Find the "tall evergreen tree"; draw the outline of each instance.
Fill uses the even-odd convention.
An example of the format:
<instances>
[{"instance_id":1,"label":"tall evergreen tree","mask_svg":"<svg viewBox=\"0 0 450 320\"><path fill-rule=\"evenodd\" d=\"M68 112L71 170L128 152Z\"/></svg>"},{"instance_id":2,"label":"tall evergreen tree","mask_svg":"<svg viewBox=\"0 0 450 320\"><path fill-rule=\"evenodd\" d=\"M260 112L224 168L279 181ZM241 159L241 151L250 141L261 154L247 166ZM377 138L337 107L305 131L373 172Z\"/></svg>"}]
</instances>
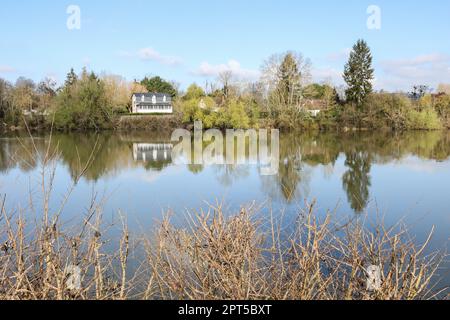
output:
<instances>
[{"instance_id":1,"label":"tall evergreen tree","mask_svg":"<svg viewBox=\"0 0 450 320\"><path fill-rule=\"evenodd\" d=\"M344 75L344 79L348 86L346 92L347 100L354 103L359 107L361 107L365 99L372 91L372 81L374 78L374 70L372 67L372 57L370 49L364 40L358 40L354 46L348 62L345 66Z\"/></svg>"},{"instance_id":2,"label":"tall evergreen tree","mask_svg":"<svg viewBox=\"0 0 450 320\"><path fill-rule=\"evenodd\" d=\"M278 92L282 101L286 105L291 105L295 98L298 94L298 90L300 85L301 75L295 58L292 53L287 53L282 62L279 68L278 73L279 82L278 85Z\"/></svg>"},{"instance_id":3,"label":"tall evergreen tree","mask_svg":"<svg viewBox=\"0 0 450 320\"><path fill-rule=\"evenodd\" d=\"M5 80L0 78L0 119L4 117L11 105L10 97L12 89L12 87L10 83L9 83Z\"/></svg>"},{"instance_id":4,"label":"tall evergreen tree","mask_svg":"<svg viewBox=\"0 0 450 320\"><path fill-rule=\"evenodd\" d=\"M72 67L70 71L67 75L65 83L65 87L69 87L75 84L78 79L78 78Z\"/></svg>"}]
</instances>

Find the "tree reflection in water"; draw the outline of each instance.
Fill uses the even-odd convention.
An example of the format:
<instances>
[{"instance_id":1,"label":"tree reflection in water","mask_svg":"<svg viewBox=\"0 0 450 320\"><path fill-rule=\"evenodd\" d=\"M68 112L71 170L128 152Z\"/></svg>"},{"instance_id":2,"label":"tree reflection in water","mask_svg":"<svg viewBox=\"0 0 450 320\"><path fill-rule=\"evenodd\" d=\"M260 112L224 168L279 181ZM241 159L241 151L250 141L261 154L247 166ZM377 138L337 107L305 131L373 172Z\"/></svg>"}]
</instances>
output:
<instances>
[{"instance_id":1,"label":"tree reflection in water","mask_svg":"<svg viewBox=\"0 0 450 320\"><path fill-rule=\"evenodd\" d=\"M415 156L424 160L446 161L450 156L450 133L446 131L433 132L406 132L402 133L384 132L324 133L281 134L280 139L280 162L278 175L259 177L263 193L272 199L277 198L288 203L308 196L313 168L321 165L326 172L332 172L339 158L342 157L347 171L342 175L342 186L347 195L349 205L357 212L364 211L370 199L371 177L371 169L374 164L383 164L402 159L408 156ZM97 181L107 176L116 177L120 172L135 168L142 168L148 171L163 171L174 165L171 155L150 153L140 157L136 156L136 145L161 144L170 144L170 133L157 134L140 132L130 134L105 132L100 134L90 133L53 134L51 149L58 149L59 163L66 167L72 177L76 177L95 148L95 158L83 177L88 181ZM33 140L25 133L0 138L0 174L6 175L10 169L18 169L26 174L39 166L39 159L47 150L49 135L36 136ZM216 179L222 186L231 187L239 179L247 179L256 168L249 165L214 165L212 179ZM187 165L188 171L200 176L206 168L201 165Z\"/></svg>"},{"instance_id":2,"label":"tree reflection in water","mask_svg":"<svg viewBox=\"0 0 450 320\"><path fill-rule=\"evenodd\" d=\"M346 157L345 165L350 169L343 175L343 186L345 191L346 191L349 203L352 209L359 213L363 211L367 207L369 200L369 188L371 184L370 174L371 164L370 153L362 151L356 150L352 152L350 151L345 153Z\"/></svg>"}]
</instances>

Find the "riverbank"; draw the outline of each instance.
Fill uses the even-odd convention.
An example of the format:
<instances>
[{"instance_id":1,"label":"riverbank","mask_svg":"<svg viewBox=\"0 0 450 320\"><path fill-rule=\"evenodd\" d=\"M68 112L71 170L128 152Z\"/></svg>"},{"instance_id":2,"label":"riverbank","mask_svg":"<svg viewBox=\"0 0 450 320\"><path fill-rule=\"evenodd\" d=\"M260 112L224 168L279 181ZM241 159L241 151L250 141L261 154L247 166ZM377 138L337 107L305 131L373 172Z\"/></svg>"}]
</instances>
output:
<instances>
[{"instance_id":1,"label":"riverbank","mask_svg":"<svg viewBox=\"0 0 450 320\"><path fill-rule=\"evenodd\" d=\"M153 131L170 132L177 129L184 129L193 130L195 123L188 122L184 122L180 113L173 115L126 115L118 116L108 127L93 129L62 129L52 128L51 122L29 122L12 126L4 123L0 124L0 134L29 131L38 132L49 132L53 131L66 132L97 132L120 131ZM315 132L320 131L327 132L374 131L372 132L381 131L403 132L412 131L448 131L450 128L445 127L427 128L415 127L417 128L394 128L387 126L376 127L370 126L357 126L339 125L336 123L325 123L322 119L311 120L296 128L288 128L278 125L276 121L269 119L260 119L255 127L247 127L243 129L278 129L284 132ZM219 128L218 129L224 130L227 128Z\"/></svg>"}]
</instances>

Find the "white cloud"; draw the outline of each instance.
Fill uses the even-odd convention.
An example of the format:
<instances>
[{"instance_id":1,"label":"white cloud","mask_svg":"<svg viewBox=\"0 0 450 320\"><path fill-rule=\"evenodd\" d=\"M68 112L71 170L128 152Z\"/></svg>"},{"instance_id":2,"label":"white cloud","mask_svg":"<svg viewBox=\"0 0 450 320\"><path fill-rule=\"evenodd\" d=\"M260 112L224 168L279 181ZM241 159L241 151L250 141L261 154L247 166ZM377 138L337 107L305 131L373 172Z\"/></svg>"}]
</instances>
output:
<instances>
[{"instance_id":1,"label":"white cloud","mask_svg":"<svg viewBox=\"0 0 450 320\"><path fill-rule=\"evenodd\" d=\"M430 63L448 62L450 60L450 56L442 54L437 53L433 53L433 54L422 55L415 57L411 59L399 60L389 62L392 64L399 65L410 65L417 66Z\"/></svg>"},{"instance_id":2,"label":"white cloud","mask_svg":"<svg viewBox=\"0 0 450 320\"><path fill-rule=\"evenodd\" d=\"M436 89L439 83L450 83L450 55L438 53L431 53L402 59L385 60L374 66L376 76L374 80L374 88L378 90L399 91L399 90L406 91L411 90L412 86L420 84L424 84ZM333 84L337 85L344 84L342 77L343 69L343 64L341 68L331 67L329 66L312 68L312 74L314 82L321 82L325 80L331 80ZM341 51L329 54L326 58L331 62L345 62L351 49L345 49Z\"/></svg>"},{"instance_id":3,"label":"white cloud","mask_svg":"<svg viewBox=\"0 0 450 320\"><path fill-rule=\"evenodd\" d=\"M352 50L351 48L344 48L342 50L328 54L327 59L327 60L335 62L339 62L348 60L349 57Z\"/></svg>"},{"instance_id":4,"label":"white cloud","mask_svg":"<svg viewBox=\"0 0 450 320\"><path fill-rule=\"evenodd\" d=\"M424 161L413 156L409 156L404 158L393 163L394 166L398 166L409 170L421 173L425 173L436 174L447 169L446 165L442 162L430 161Z\"/></svg>"},{"instance_id":5,"label":"white cloud","mask_svg":"<svg viewBox=\"0 0 450 320\"><path fill-rule=\"evenodd\" d=\"M167 65L178 65L182 62L180 58L173 56L165 56L161 54L157 51L152 48L144 48L140 50L139 49L138 54L139 58L143 60L150 60L158 62Z\"/></svg>"},{"instance_id":6,"label":"white cloud","mask_svg":"<svg viewBox=\"0 0 450 320\"><path fill-rule=\"evenodd\" d=\"M59 78L57 74L53 72L50 72L46 74L45 77L45 78L55 82L58 82L59 80Z\"/></svg>"},{"instance_id":7,"label":"white cloud","mask_svg":"<svg viewBox=\"0 0 450 320\"><path fill-rule=\"evenodd\" d=\"M12 67L4 65L0 65L0 73L12 73L17 72L15 71L17 70Z\"/></svg>"},{"instance_id":8,"label":"white cloud","mask_svg":"<svg viewBox=\"0 0 450 320\"><path fill-rule=\"evenodd\" d=\"M207 62L203 62L197 70L192 73L195 75L206 77L216 77L220 74L226 72L230 72L236 77L242 80L256 80L260 75L259 71L255 70L247 69L243 68L239 62L235 60L230 60L227 64L223 64L213 65Z\"/></svg>"},{"instance_id":9,"label":"white cloud","mask_svg":"<svg viewBox=\"0 0 450 320\"><path fill-rule=\"evenodd\" d=\"M90 68L91 63L91 59L89 57L85 57L82 62L84 67L89 68Z\"/></svg>"},{"instance_id":10,"label":"white cloud","mask_svg":"<svg viewBox=\"0 0 450 320\"><path fill-rule=\"evenodd\" d=\"M438 84L443 82L447 83L450 82L450 56L448 55L437 53L422 55L406 59L388 60L381 62L380 66L383 72L382 80L376 82L376 86L380 88L383 86L391 90L409 90L413 85L420 84L424 84L436 88Z\"/></svg>"},{"instance_id":11,"label":"white cloud","mask_svg":"<svg viewBox=\"0 0 450 320\"><path fill-rule=\"evenodd\" d=\"M343 80L342 75L343 71L330 67L313 67L311 71L311 73L313 81L318 83L323 82L330 82L334 85L339 85L343 84Z\"/></svg>"},{"instance_id":12,"label":"white cloud","mask_svg":"<svg viewBox=\"0 0 450 320\"><path fill-rule=\"evenodd\" d=\"M180 65L183 61L179 58L174 56L167 56L160 53L151 47L146 47L148 48L143 48L137 51L138 52L133 52L123 51L119 53L120 56L125 57L132 58L136 57L144 61L153 61L157 62L161 64L172 66Z\"/></svg>"}]
</instances>

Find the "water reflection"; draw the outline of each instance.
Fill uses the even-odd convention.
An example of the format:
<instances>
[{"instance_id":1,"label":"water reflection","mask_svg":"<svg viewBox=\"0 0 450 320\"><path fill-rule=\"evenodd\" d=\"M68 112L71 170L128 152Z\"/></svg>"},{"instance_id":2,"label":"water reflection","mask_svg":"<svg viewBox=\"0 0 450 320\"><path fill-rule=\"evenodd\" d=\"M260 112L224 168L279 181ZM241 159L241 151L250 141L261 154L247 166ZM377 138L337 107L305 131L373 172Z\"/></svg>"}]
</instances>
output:
<instances>
[{"instance_id":1,"label":"water reflection","mask_svg":"<svg viewBox=\"0 0 450 320\"><path fill-rule=\"evenodd\" d=\"M369 203L371 184L371 172L374 165L391 163L410 156L442 162L450 158L450 134L446 132L416 132L400 133L380 132L374 133L364 132L341 133L327 133L285 134L280 136L280 163L278 175L259 178L264 193L271 198L277 198L288 203L307 196L311 182L312 168L321 166L325 175L333 175L339 157L344 157L345 170L342 174L342 188L347 195L349 206L356 212L363 212ZM174 145L170 140L170 133L157 135L143 132L139 133L121 134L107 132L100 134L55 134L51 140L51 150L55 149L59 150L59 162L65 166L72 177L76 177L94 150L95 158L83 177L88 181L97 181L106 176L113 177L124 171L135 168L143 168L148 171L160 172L175 165L172 153ZM36 136L33 140L24 134L0 138L0 173L6 174L9 170L18 169L22 172L30 172L39 165L39 156L45 153L50 139L48 135ZM211 169L214 177L222 186L230 186L237 181L246 179L252 174L252 165L214 165ZM187 171L198 175L207 169L201 165L187 165Z\"/></svg>"},{"instance_id":2,"label":"water reflection","mask_svg":"<svg viewBox=\"0 0 450 320\"><path fill-rule=\"evenodd\" d=\"M172 144L158 143L133 143L133 157L134 161L139 161L148 162L146 161L155 162L166 162L171 163L172 152L173 146Z\"/></svg>"},{"instance_id":3,"label":"water reflection","mask_svg":"<svg viewBox=\"0 0 450 320\"><path fill-rule=\"evenodd\" d=\"M369 200L369 188L371 184L370 172L371 168L371 163L370 154L364 150L354 150L345 152L346 158L345 164L348 170L343 176L343 187L347 194L348 200L352 209L359 213L365 209Z\"/></svg>"}]
</instances>

